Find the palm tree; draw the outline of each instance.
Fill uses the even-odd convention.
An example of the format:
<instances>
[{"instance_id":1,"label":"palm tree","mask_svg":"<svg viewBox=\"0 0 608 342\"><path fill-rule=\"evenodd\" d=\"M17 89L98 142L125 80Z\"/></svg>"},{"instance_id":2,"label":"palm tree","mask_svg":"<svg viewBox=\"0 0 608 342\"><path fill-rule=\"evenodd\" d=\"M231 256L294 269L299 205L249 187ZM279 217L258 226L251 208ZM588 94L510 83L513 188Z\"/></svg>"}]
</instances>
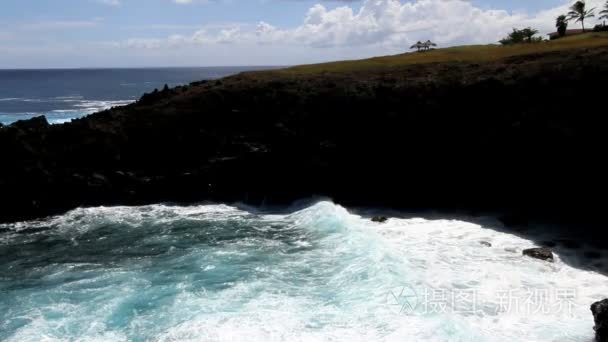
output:
<instances>
[{"instance_id":1,"label":"palm tree","mask_svg":"<svg viewBox=\"0 0 608 342\"><path fill-rule=\"evenodd\" d=\"M423 43L423 48L424 46L425 50L429 50L431 47L435 47L438 45L434 43L429 40L426 41L428 42Z\"/></svg>"},{"instance_id":2,"label":"palm tree","mask_svg":"<svg viewBox=\"0 0 608 342\"><path fill-rule=\"evenodd\" d=\"M557 31L560 37L561 37L565 36L567 31L568 21L566 15L561 15L557 17L556 21L556 25Z\"/></svg>"},{"instance_id":3,"label":"palm tree","mask_svg":"<svg viewBox=\"0 0 608 342\"><path fill-rule=\"evenodd\" d=\"M417 51L420 51L424 46L424 44L420 41L418 41L418 42L410 47L410 49L417 49Z\"/></svg>"},{"instance_id":4,"label":"palm tree","mask_svg":"<svg viewBox=\"0 0 608 342\"><path fill-rule=\"evenodd\" d=\"M607 0L605 6L604 4L604 9L598 13L602 16L599 17L600 20L604 19L608 19L608 2Z\"/></svg>"},{"instance_id":5,"label":"palm tree","mask_svg":"<svg viewBox=\"0 0 608 342\"><path fill-rule=\"evenodd\" d=\"M585 32L585 28L584 23L585 19L590 18L595 16L594 12L595 8L587 10L585 1L581 0L582 1L577 1L574 5L570 7L570 11L568 14L568 20L576 19L575 23L576 22L581 22L582 26L583 32Z\"/></svg>"}]
</instances>

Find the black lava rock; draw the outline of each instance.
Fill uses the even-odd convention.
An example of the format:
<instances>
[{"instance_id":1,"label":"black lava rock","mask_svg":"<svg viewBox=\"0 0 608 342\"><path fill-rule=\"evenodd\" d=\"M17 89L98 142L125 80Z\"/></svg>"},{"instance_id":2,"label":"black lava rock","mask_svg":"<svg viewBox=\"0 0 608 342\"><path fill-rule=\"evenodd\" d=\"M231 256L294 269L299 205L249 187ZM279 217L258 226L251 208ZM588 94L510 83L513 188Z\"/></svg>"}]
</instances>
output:
<instances>
[{"instance_id":1,"label":"black lava rock","mask_svg":"<svg viewBox=\"0 0 608 342\"><path fill-rule=\"evenodd\" d=\"M49 124L45 116L39 116L26 120L22 120L15 122L12 126L16 127L23 130L35 131L42 130L46 129L49 125Z\"/></svg>"},{"instance_id":2,"label":"black lava rock","mask_svg":"<svg viewBox=\"0 0 608 342\"><path fill-rule=\"evenodd\" d=\"M408 210L467 211L511 213L501 219L508 226L544 219L562 223L574 222L581 226L581 235L597 234L595 241L608 241L608 232L582 223L604 223L605 204L594 196L608 193L608 167L604 160L608 122L603 101L580 101L605 98L605 81L608 77L608 45L480 62L475 65L455 61L369 68L340 72L302 71L269 71L242 73L218 81L194 83L186 91L175 89L150 93L136 103L103 111L60 125L51 125L42 117L0 128L0 222L12 222L54 215L78 207L109 205L137 205L155 203L245 202L250 205L288 205L305 198L325 197L349 207L378 207Z\"/></svg>"},{"instance_id":3,"label":"black lava rock","mask_svg":"<svg viewBox=\"0 0 608 342\"><path fill-rule=\"evenodd\" d=\"M595 324L594 329L596 333L596 341L601 342L608 342L608 299L604 299L591 305L591 309L594 319Z\"/></svg>"},{"instance_id":4,"label":"black lava rock","mask_svg":"<svg viewBox=\"0 0 608 342\"><path fill-rule=\"evenodd\" d=\"M372 221L375 222L380 223L384 223L388 221L388 218L383 216L376 216L372 218Z\"/></svg>"},{"instance_id":5,"label":"black lava rock","mask_svg":"<svg viewBox=\"0 0 608 342\"><path fill-rule=\"evenodd\" d=\"M547 248L535 248L531 249L527 249L523 251L523 255L542 260L547 261L553 262L554 261L554 257L552 252L551 249Z\"/></svg>"}]
</instances>

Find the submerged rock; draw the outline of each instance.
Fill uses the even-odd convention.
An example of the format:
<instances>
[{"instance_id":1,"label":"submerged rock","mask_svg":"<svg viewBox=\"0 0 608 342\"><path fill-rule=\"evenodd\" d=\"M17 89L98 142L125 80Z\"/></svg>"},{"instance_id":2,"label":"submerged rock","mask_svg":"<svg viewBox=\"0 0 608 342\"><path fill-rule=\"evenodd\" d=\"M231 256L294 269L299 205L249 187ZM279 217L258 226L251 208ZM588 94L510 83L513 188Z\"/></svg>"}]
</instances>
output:
<instances>
[{"instance_id":1,"label":"submerged rock","mask_svg":"<svg viewBox=\"0 0 608 342\"><path fill-rule=\"evenodd\" d=\"M480 241L480 244L486 247L492 247L492 244L490 242L484 241Z\"/></svg>"},{"instance_id":2,"label":"submerged rock","mask_svg":"<svg viewBox=\"0 0 608 342\"><path fill-rule=\"evenodd\" d=\"M533 248L531 249L527 249L523 251L523 255L541 260L553 262L554 260L553 252L548 248Z\"/></svg>"},{"instance_id":3,"label":"submerged rock","mask_svg":"<svg viewBox=\"0 0 608 342\"><path fill-rule=\"evenodd\" d=\"M591 309L594 319L595 324L594 328L596 335L596 341L601 342L608 341L608 299L604 299L591 305Z\"/></svg>"},{"instance_id":4,"label":"submerged rock","mask_svg":"<svg viewBox=\"0 0 608 342\"><path fill-rule=\"evenodd\" d=\"M376 216L372 218L372 222L383 223L384 223L388 221L388 218L384 216Z\"/></svg>"}]
</instances>

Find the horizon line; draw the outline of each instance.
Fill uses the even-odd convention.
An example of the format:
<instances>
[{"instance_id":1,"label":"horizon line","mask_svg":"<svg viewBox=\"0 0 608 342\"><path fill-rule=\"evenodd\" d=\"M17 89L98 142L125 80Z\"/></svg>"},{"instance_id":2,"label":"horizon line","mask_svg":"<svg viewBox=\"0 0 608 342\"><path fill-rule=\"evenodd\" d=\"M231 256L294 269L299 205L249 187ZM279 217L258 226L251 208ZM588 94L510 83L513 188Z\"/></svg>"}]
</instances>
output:
<instances>
[{"instance_id":1,"label":"horizon line","mask_svg":"<svg viewBox=\"0 0 608 342\"><path fill-rule=\"evenodd\" d=\"M50 70L48 71L59 70L99 70L122 69L138 69L142 70L149 69L184 69L207 68L276 68L289 67L293 65L214 65L212 66L126 66L114 67L110 66L98 67L46 67L39 68L35 67L13 68L0 68L0 71L43 71Z\"/></svg>"}]
</instances>

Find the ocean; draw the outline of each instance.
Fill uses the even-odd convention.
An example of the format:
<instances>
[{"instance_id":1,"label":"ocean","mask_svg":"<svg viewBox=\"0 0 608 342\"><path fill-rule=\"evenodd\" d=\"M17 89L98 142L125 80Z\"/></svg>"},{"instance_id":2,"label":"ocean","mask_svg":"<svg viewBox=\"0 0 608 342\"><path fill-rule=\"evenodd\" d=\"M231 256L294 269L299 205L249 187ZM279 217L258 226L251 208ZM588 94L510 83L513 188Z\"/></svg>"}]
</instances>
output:
<instances>
[{"instance_id":1,"label":"ocean","mask_svg":"<svg viewBox=\"0 0 608 342\"><path fill-rule=\"evenodd\" d=\"M145 93L162 88L166 83L171 87L201 80L219 78L244 71L271 68L269 67L200 67L196 68L158 68L136 69L77 69L19 70L0 70L0 123L6 124L44 114L50 123L60 123L115 106L125 105L135 101Z\"/></svg>"},{"instance_id":2,"label":"ocean","mask_svg":"<svg viewBox=\"0 0 608 342\"><path fill-rule=\"evenodd\" d=\"M578 251L556 247L556 262L550 263L522 256L522 249L536 246L536 242L508 231L493 217L468 219L396 217L383 224L371 222L365 211L351 210L327 201L267 211L241 205L207 204L188 206L159 205L77 209L63 215L36 221L0 225L0 340L5 341L486 341L593 341L593 322L588 306L608 294L607 277L597 272L572 266L581 251L591 247L583 245Z\"/></svg>"}]
</instances>

